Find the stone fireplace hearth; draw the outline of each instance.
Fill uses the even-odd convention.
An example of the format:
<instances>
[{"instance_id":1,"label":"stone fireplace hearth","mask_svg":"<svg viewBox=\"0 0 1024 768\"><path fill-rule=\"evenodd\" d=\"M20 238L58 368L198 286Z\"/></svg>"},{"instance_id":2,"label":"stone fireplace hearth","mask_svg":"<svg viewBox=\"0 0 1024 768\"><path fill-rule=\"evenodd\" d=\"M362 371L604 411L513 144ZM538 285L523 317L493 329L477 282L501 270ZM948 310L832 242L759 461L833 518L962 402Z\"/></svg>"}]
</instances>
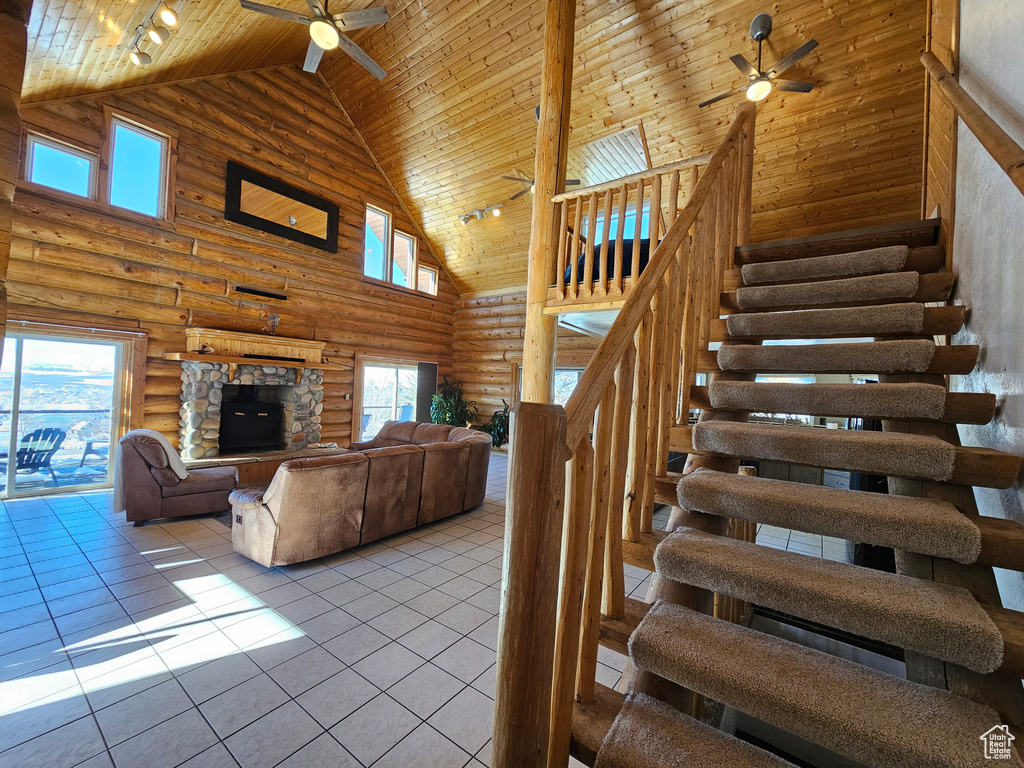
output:
<instances>
[{"instance_id":1,"label":"stone fireplace hearth","mask_svg":"<svg viewBox=\"0 0 1024 768\"><path fill-rule=\"evenodd\" d=\"M278 395L272 400L282 404L281 450L297 450L319 443L323 392L323 370L318 368L298 368L294 366L257 365L191 361L182 360L182 378L181 406L179 413L179 449L184 459L202 459L218 456L222 405L224 401L224 386L228 384L255 385L262 398L269 400L268 394ZM296 370L302 371L296 381Z\"/></svg>"}]
</instances>

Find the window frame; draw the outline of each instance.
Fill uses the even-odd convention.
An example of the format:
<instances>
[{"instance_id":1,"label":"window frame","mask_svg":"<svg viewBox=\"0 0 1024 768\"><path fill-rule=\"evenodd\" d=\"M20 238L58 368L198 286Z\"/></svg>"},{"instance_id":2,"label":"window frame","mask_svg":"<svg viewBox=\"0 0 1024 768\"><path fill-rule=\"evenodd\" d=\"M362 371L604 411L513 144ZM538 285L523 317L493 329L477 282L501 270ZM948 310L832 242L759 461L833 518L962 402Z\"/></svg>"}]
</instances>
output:
<instances>
[{"instance_id":1,"label":"window frame","mask_svg":"<svg viewBox=\"0 0 1024 768\"><path fill-rule=\"evenodd\" d=\"M440 268L420 263L420 238L414 233L396 228L394 214L383 206L366 201L363 226L362 276L364 281L396 290L409 292L432 299L436 298L440 279ZM366 273L366 239L367 215L370 211L383 216L387 222L384 243L383 278L378 278ZM398 236L406 238L412 243L412 263L410 271L410 279L411 285L405 286L393 282L395 241ZM435 293L419 289L419 272L421 268L434 272Z\"/></svg>"},{"instance_id":2,"label":"window frame","mask_svg":"<svg viewBox=\"0 0 1024 768\"><path fill-rule=\"evenodd\" d=\"M418 367L421 362L437 364L437 359L429 359L420 361L403 358L391 358L358 352L354 356L352 406L352 417L350 429L350 444L354 442L362 442L361 422L363 407L363 395L365 380L365 370L367 366L371 367L392 368L418 371Z\"/></svg>"},{"instance_id":3,"label":"window frame","mask_svg":"<svg viewBox=\"0 0 1024 768\"><path fill-rule=\"evenodd\" d=\"M29 128L26 133L24 180L40 188L49 190L78 199L95 200L99 186L100 155L96 152L88 150L71 143ZM34 145L40 145L89 160L90 165L88 193L84 196L77 193L51 186L32 180L34 161L33 149Z\"/></svg>"},{"instance_id":4,"label":"window frame","mask_svg":"<svg viewBox=\"0 0 1024 768\"><path fill-rule=\"evenodd\" d=\"M104 164L103 185L101 202L113 209L150 220L173 220L172 191L173 175L172 171L173 163L172 158L176 153L175 137L167 131L139 118L117 111L105 109L105 131L103 152ZM113 172L115 144L115 129L120 124L125 128L159 140L162 146L160 169L161 177L158 183L158 213L154 215L117 205L111 202L111 176Z\"/></svg>"}]
</instances>

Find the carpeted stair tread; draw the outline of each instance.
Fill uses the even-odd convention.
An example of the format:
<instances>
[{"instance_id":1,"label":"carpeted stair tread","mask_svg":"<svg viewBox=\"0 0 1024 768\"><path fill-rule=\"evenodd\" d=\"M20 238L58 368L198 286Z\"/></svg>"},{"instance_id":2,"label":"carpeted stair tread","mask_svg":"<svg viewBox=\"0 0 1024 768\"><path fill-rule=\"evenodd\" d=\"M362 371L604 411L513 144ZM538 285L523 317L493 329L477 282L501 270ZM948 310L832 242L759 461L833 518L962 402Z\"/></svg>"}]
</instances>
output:
<instances>
[{"instance_id":1,"label":"carpeted stair tread","mask_svg":"<svg viewBox=\"0 0 1024 768\"><path fill-rule=\"evenodd\" d=\"M676 581L737 598L960 665L984 674L997 670L1003 661L1003 639L994 622L966 589L771 548L687 528L680 528L659 545L654 556L658 574Z\"/></svg>"},{"instance_id":2,"label":"carpeted stair tread","mask_svg":"<svg viewBox=\"0 0 1024 768\"><path fill-rule=\"evenodd\" d=\"M791 763L684 714L665 703L641 693L631 693L626 699L597 756L594 768L722 768L793 768Z\"/></svg>"},{"instance_id":3,"label":"carpeted stair tread","mask_svg":"<svg viewBox=\"0 0 1024 768\"><path fill-rule=\"evenodd\" d=\"M975 562L982 550L982 536L978 527L952 504L923 498L841 490L825 487L700 469L683 477L676 486L679 507L725 517L742 519L770 525L969 563Z\"/></svg>"},{"instance_id":4,"label":"carpeted stair tread","mask_svg":"<svg viewBox=\"0 0 1024 768\"><path fill-rule=\"evenodd\" d=\"M906 246L889 246L881 248L824 256L747 264L742 267L742 277L746 286L817 280L896 272L903 270L908 258L910 249Z\"/></svg>"},{"instance_id":5,"label":"carpeted stair tread","mask_svg":"<svg viewBox=\"0 0 1024 768\"><path fill-rule=\"evenodd\" d=\"M895 373L904 372L923 373L928 370L935 353L935 343L925 339L806 345L753 345L733 344L721 346L717 353L717 361L721 371L820 373Z\"/></svg>"},{"instance_id":6,"label":"carpeted stair tread","mask_svg":"<svg viewBox=\"0 0 1024 768\"><path fill-rule=\"evenodd\" d=\"M924 305L920 303L898 303L862 307L751 313L730 315L726 319L726 326L730 336L742 338L846 338L910 334L921 334L924 328Z\"/></svg>"},{"instance_id":7,"label":"carpeted stair tread","mask_svg":"<svg viewBox=\"0 0 1024 768\"><path fill-rule=\"evenodd\" d=\"M635 665L856 761L879 768L960 768L983 764L978 738L1001 720L995 710L942 689L917 684L660 600L648 613L629 642L630 656ZM1004 761L1005 766L1024 766L1014 748L1012 759Z\"/></svg>"},{"instance_id":8,"label":"carpeted stair tread","mask_svg":"<svg viewBox=\"0 0 1024 768\"><path fill-rule=\"evenodd\" d=\"M904 384L802 384L763 382L736 382L714 381L708 386L708 395L714 409L747 411L765 413L805 414L824 416L858 416L866 418L913 419L941 419L945 413L946 389L939 385L910 383Z\"/></svg>"},{"instance_id":9,"label":"carpeted stair tread","mask_svg":"<svg viewBox=\"0 0 1024 768\"><path fill-rule=\"evenodd\" d=\"M736 290L737 307L742 311L780 307L791 307L890 300L911 300L918 293L920 275L916 272L896 273L805 283L765 286L741 287Z\"/></svg>"},{"instance_id":10,"label":"carpeted stair tread","mask_svg":"<svg viewBox=\"0 0 1024 768\"><path fill-rule=\"evenodd\" d=\"M703 452L855 471L871 474L891 475L946 482L953 477L956 454L955 446L938 438L913 434L847 430L833 430L718 421L694 424L692 435L693 449Z\"/></svg>"}]
</instances>

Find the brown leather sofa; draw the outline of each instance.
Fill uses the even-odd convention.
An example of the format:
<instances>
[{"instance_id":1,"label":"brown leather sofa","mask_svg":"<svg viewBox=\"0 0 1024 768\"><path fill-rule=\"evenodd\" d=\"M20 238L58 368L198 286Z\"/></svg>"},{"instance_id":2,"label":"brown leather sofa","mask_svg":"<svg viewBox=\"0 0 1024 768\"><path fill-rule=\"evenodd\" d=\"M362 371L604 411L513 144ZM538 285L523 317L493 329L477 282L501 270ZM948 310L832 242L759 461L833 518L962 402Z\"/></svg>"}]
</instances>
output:
<instances>
[{"instance_id":1,"label":"brown leather sofa","mask_svg":"<svg viewBox=\"0 0 1024 768\"><path fill-rule=\"evenodd\" d=\"M325 556L465 511L480 504L485 496L491 437L475 430L428 424L388 421L373 440L352 444L351 452L336 456L285 462L278 469L268 489L241 489L230 495L233 508L233 540L235 551L267 566L281 565Z\"/></svg>"},{"instance_id":2,"label":"brown leather sofa","mask_svg":"<svg viewBox=\"0 0 1024 768\"><path fill-rule=\"evenodd\" d=\"M319 558L358 545L363 518L363 507L370 461L359 452L339 455L293 460L281 464L268 487L239 489L231 494L233 520L232 541L234 550L266 566L286 564Z\"/></svg>"},{"instance_id":3,"label":"brown leather sofa","mask_svg":"<svg viewBox=\"0 0 1024 768\"><path fill-rule=\"evenodd\" d=\"M160 443L148 435L129 432L120 441L119 462L115 469L121 485L127 520L139 526L148 520L226 511L232 507L228 497L238 484L238 470L229 466L190 470L187 477L182 479L170 468L167 456Z\"/></svg>"}]
</instances>

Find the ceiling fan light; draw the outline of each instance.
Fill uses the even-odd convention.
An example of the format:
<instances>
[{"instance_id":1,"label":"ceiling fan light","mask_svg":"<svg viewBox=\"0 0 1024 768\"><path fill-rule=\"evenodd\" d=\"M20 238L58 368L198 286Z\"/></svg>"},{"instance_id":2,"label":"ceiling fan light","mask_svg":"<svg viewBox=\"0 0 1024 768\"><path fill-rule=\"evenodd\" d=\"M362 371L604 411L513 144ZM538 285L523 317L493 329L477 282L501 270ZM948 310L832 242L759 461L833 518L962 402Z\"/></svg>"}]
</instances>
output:
<instances>
[{"instance_id":1,"label":"ceiling fan light","mask_svg":"<svg viewBox=\"0 0 1024 768\"><path fill-rule=\"evenodd\" d=\"M161 26L150 28L148 35L151 41L158 45L163 43L169 39L170 34L168 28Z\"/></svg>"},{"instance_id":2,"label":"ceiling fan light","mask_svg":"<svg viewBox=\"0 0 1024 768\"><path fill-rule=\"evenodd\" d=\"M132 50L130 54L130 59L132 63L138 66L145 66L151 63L152 60L150 55L144 52L137 50Z\"/></svg>"},{"instance_id":3,"label":"ceiling fan light","mask_svg":"<svg viewBox=\"0 0 1024 768\"><path fill-rule=\"evenodd\" d=\"M767 78L760 78L753 81L747 89L746 94L747 99L753 102L763 101L770 93L772 89L772 84Z\"/></svg>"},{"instance_id":4,"label":"ceiling fan light","mask_svg":"<svg viewBox=\"0 0 1024 768\"><path fill-rule=\"evenodd\" d=\"M158 10L157 15L163 23L169 26L175 26L178 21L178 16L176 12L164 2Z\"/></svg>"},{"instance_id":5,"label":"ceiling fan light","mask_svg":"<svg viewBox=\"0 0 1024 768\"><path fill-rule=\"evenodd\" d=\"M310 24L310 36L314 43L324 50L332 50L338 47L340 39L340 35L336 27L329 22L323 19L315 19Z\"/></svg>"}]
</instances>

